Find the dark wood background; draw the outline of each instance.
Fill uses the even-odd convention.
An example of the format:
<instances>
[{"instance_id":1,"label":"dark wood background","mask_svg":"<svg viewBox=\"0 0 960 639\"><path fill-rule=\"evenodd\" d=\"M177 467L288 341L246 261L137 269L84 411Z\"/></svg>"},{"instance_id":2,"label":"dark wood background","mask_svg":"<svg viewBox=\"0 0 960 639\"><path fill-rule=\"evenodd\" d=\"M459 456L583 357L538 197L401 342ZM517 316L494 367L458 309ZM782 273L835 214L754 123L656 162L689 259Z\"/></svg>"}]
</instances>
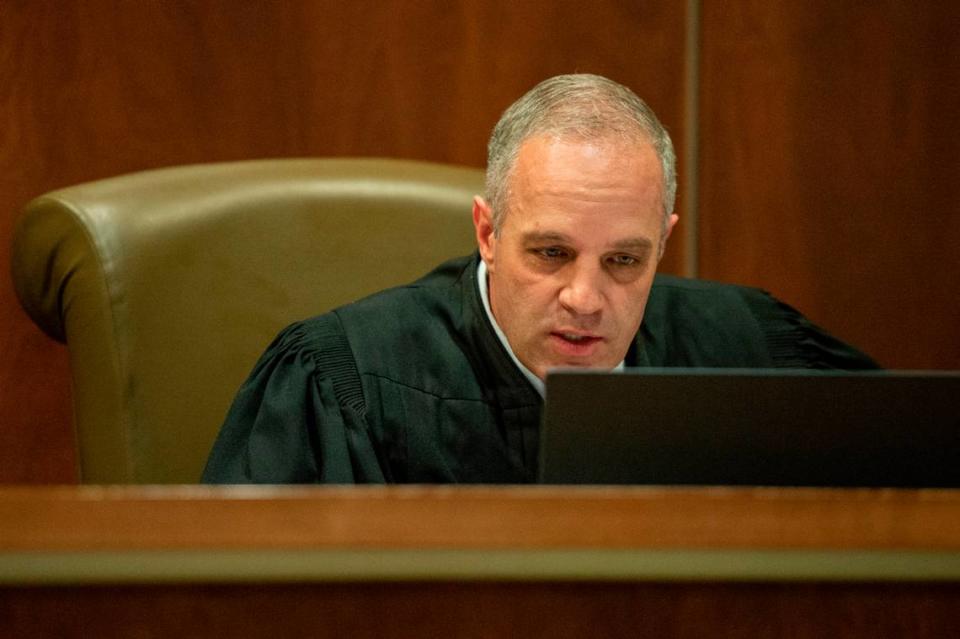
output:
<instances>
[{"instance_id":1,"label":"dark wood background","mask_svg":"<svg viewBox=\"0 0 960 639\"><path fill-rule=\"evenodd\" d=\"M33 326L16 303L7 265L13 223L26 201L51 189L137 170L187 163L290 156L389 156L483 166L486 137L504 107L538 81L553 74L579 71L605 74L634 88L660 115L682 150L692 143L700 152L680 161L681 185L698 195L679 199L682 220L665 259L663 270L711 278L766 287L839 335L869 351L885 366L897 368L960 368L959 258L960 4L948 2L711 1L645 1L353 0L228 1L6 0L0 3L0 322L0 483L72 482L76 480L66 351Z\"/></svg>"}]
</instances>

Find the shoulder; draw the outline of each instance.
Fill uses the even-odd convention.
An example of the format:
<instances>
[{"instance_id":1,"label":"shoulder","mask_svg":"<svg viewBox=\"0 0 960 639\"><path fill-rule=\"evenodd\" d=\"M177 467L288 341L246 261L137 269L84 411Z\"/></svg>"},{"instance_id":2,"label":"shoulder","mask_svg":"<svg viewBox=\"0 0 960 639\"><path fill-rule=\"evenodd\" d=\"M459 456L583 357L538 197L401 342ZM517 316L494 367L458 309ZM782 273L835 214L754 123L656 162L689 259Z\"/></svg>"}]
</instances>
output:
<instances>
[{"instance_id":1,"label":"shoulder","mask_svg":"<svg viewBox=\"0 0 960 639\"><path fill-rule=\"evenodd\" d=\"M658 275L653 284L647 306L647 317L651 319L669 320L673 322L704 321L708 322L721 320L727 325L733 320L746 321L753 317L751 305L774 304L773 299L762 290L731 284L666 275Z\"/></svg>"},{"instance_id":2,"label":"shoulder","mask_svg":"<svg viewBox=\"0 0 960 639\"><path fill-rule=\"evenodd\" d=\"M392 382L442 397L476 397L481 393L469 383L469 353L463 336L472 317L465 297L474 291L476 265L474 255L447 261L414 283L389 289L300 323L297 329L302 334L300 345L316 359L318 368L324 368L330 359L350 359L361 378Z\"/></svg>"},{"instance_id":3,"label":"shoulder","mask_svg":"<svg viewBox=\"0 0 960 639\"><path fill-rule=\"evenodd\" d=\"M459 299L465 280L475 279L476 263L472 255L447 261L417 280L409 284L384 290L350 304L337 308L333 312L352 328L359 328L373 326L380 330L394 322L397 316L408 317L412 314L431 318Z\"/></svg>"},{"instance_id":4,"label":"shoulder","mask_svg":"<svg viewBox=\"0 0 960 639\"><path fill-rule=\"evenodd\" d=\"M383 349L400 339L409 342L416 336L408 331L429 330L454 312L458 302L461 279L470 275L469 265L473 263L471 256L449 260L413 283L385 290L319 315L294 322L280 331L266 350L265 355L291 357L295 356L307 363L314 363L332 356L343 356L345 348L358 353L365 351Z\"/></svg>"},{"instance_id":5,"label":"shoulder","mask_svg":"<svg viewBox=\"0 0 960 639\"><path fill-rule=\"evenodd\" d=\"M680 295L723 295L732 294L739 295L745 292L760 292L760 289L754 289L740 285L700 279L696 279L664 274L657 274L654 280L652 290L664 293L674 293Z\"/></svg>"},{"instance_id":6,"label":"shoulder","mask_svg":"<svg viewBox=\"0 0 960 639\"><path fill-rule=\"evenodd\" d=\"M869 368L877 366L868 356L832 336L796 310L762 289L723 283L664 275L658 275L652 288L644 319L644 327L655 357L660 357L661 365L726 366L767 366L797 368Z\"/></svg>"},{"instance_id":7,"label":"shoulder","mask_svg":"<svg viewBox=\"0 0 960 639\"><path fill-rule=\"evenodd\" d=\"M763 296L763 292L735 285L658 274L653 285L644 315L643 330L646 351L654 365L669 366L769 366L771 362L762 329L747 300Z\"/></svg>"}]
</instances>

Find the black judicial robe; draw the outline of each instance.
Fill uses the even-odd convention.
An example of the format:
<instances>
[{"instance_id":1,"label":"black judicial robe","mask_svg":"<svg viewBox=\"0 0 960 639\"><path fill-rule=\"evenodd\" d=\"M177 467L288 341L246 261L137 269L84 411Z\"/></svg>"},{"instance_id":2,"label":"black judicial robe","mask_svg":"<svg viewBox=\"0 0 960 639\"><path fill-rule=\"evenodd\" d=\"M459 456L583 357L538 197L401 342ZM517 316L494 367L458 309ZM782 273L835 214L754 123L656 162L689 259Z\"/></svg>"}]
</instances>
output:
<instances>
[{"instance_id":1,"label":"black judicial robe","mask_svg":"<svg viewBox=\"0 0 960 639\"><path fill-rule=\"evenodd\" d=\"M271 344L237 394L202 475L207 483L521 483L534 481L542 399L515 365L498 339L483 308L476 279L478 255L448 261L415 283L392 289L286 328ZM626 366L701 367L872 368L876 365L866 356L828 335L789 307L757 289L659 275L655 279L640 331L626 357Z\"/></svg>"}]
</instances>

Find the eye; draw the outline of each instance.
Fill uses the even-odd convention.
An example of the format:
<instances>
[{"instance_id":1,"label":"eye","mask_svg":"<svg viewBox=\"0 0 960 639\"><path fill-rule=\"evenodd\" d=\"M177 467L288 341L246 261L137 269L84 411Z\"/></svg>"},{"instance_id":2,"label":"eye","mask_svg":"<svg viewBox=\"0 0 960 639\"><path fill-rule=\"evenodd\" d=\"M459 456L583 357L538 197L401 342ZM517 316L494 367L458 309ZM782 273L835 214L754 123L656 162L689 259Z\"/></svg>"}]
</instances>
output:
<instances>
[{"instance_id":1,"label":"eye","mask_svg":"<svg viewBox=\"0 0 960 639\"><path fill-rule=\"evenodd\" d=\"M641 262L636 257L625 254L617 254L619 255L614 255L608 258L610 264L619 267L628 267L637 265Z\"/></svg>"},{"instance_id":2,"label":"eye","mask_svg":"<svg viewBox=\"0 0 960 639\"><path fill-rule=\"evenodd\" d=\"M533 249L533 252L540 257L546 260L553 261L562 259L567 256L567 251L562 248L554 246L546 247Z\"/></svg>"}]
</instances>

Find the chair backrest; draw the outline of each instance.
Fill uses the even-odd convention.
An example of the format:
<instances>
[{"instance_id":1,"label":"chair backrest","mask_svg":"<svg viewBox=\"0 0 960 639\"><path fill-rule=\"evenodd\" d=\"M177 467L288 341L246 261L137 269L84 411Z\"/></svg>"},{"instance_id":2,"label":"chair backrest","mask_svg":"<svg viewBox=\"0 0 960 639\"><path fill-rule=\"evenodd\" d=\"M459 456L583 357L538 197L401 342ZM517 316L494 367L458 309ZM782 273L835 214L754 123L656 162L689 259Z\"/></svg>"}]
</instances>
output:
<instances>
[{"instance_id":1,"label":"chair backrest","mask_svg":"<svg viewBox=\"0 0 960 639\"><path fill-rule=\"evenodd\" d=\"M448 257L469 253L475 246L470 214L471 195L482 191L482 170L407 161L365 159L288 159L187 166L121 176L52 192L29 203L14 233L13 268L15 287L25 310L44 331L67 344L70 356L81 481L85 483L196 483L233 396L262 351L283 326L390 286L411 281Z\"/></svg>"}]
</instances>

